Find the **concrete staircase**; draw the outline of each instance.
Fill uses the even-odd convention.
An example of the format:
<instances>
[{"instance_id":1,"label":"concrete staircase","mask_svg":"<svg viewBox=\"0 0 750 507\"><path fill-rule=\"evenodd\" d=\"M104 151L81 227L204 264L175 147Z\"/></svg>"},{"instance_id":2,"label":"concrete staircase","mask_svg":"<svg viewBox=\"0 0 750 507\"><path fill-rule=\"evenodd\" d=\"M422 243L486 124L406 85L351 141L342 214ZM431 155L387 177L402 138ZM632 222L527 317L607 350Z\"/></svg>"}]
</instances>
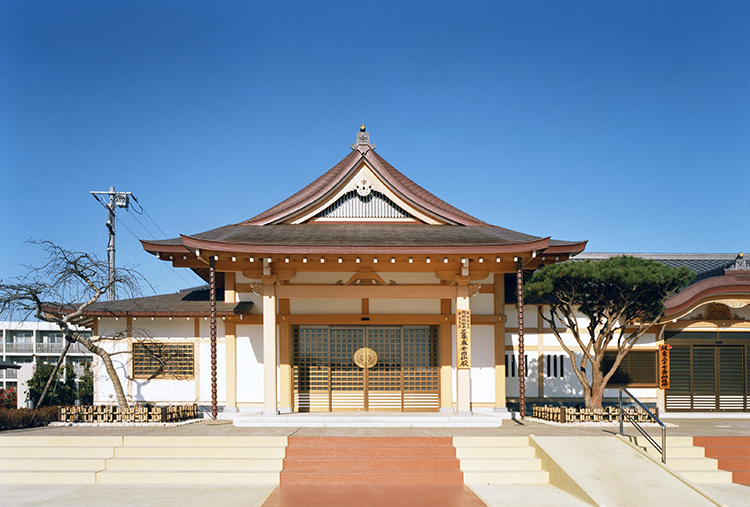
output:
<instances>
[{"instance_id":1,"label":"concrete staircase","mask_svg":"<svg viewBox=\"0 0 750 507\"><path fill-rule=\"evenodd\" d=\"M695 445L704 448L706 456L717 461L717 465L720 470L726 471L732 474L732 481L735 483L750 486L750 437L744 436L738 436L734 437L695 437L694 440Z\"/></svg>"},{"instance_id":2,"label":"concrete staircase","mask_svg":"<svg viewBox=\"0 0 750 507\"><path fill-rule=\"evenodd\" d=\"M360 484L463 485L463 475L450 437L289 437L280 482L282 487L290 485Z\"/></svg>"},{"instance_id":3,"label":"concrete staircase","mask_svg":"<svg viewBox=\"0 0 750 507\"><path fill-rule=\"evenodd\" d=\"M541 460L535 456L535 450L531 445L529 437L513 436L485 436L479 437L467 436L453 437L453 441L466 484L547 484L549 480L549 473L543 470Z\"/></svg>"},{"instance_id":4,"label":"concrete staircase","mask_svg":"<svg viewBox=\"0 0 750 507\"><path fill-rule=\"evenodd\" d=\"M5 436L0 438L0 484L94 484L96 480L96 473L105 469L106 461L114 456L114 447L122 445L122 436L112 437L42 437Z\"/></svg>"},{"instance_id":5,"label":"concrete staircase","mask_svg":"<svg viewBox=\"0 0 750 507\"><path fill-rule=\"evenodd\" d=\"M707 457L703 448L694 445L694 437L686 436L667 436L667 466L688 480L696 484L726 484L732 482L731 473L719 469L717 460ZM659 460L661 459L661 454L643 438L637 438L634 443L645 450L648 454ZM661 442L658 437L656 442Z\"/></svg>"},{"instance_id":6,"label":"concrete staircase","mask_svg":"<svg viewBox=\"0 0 750 507\"><path fill-rule=\"evenodd\" d=\"M39 483L43 484L278 484L287 437L44 437L14 437L0 437L0 483L11 484Z\"/></svg>"}]
</instances>

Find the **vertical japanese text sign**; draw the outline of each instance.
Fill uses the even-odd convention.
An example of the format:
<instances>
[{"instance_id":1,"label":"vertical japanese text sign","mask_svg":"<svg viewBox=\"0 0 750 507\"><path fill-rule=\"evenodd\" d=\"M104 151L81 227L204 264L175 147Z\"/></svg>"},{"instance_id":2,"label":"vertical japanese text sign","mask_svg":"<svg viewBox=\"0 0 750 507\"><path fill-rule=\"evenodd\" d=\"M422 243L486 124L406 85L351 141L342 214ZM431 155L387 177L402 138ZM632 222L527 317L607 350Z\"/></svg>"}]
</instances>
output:
<instances>
[{"instance_id":1,"label":"vertical japanese text sign","mask_svg":"<svg viewBox=\"0 0 750 507\"><path fill-rule=\"evenodd\" d=\"M659 373L659 389L669 389L670 385L670 354L669 349L672 347L669 345L659 345L658 371Z\"/></svg>"},{"instance_id":2,"label":"vertical japanese text sign","mask_svg":"<svg viewBox=\"0 0 750 507\"><path fill-rule=\"evenodd\" d=\"M470 310L466 309L457 310L457 340L458 344L457 348L458 362L458 369L469 369L471 366L470 362L471 320Z\"/></svg>"}]
</instances>

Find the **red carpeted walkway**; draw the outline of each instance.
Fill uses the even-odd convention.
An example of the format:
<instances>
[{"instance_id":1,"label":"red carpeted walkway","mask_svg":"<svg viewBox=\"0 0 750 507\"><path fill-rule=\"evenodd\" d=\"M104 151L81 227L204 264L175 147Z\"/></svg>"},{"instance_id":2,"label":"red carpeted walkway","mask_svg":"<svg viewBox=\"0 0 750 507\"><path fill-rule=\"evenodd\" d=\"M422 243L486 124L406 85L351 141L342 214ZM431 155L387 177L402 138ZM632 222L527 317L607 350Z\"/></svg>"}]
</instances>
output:
<instances>
[{"instance_id":1,"label":"red carpeted walkway","mask_svg":"<svg viewBox=\"0 0 750 507\"><path fill-rule=\"evenodd\" d=\"M484 505L475 494L463 485L463 475L450 437L290 437L288 444L279 486L264 504L265 507L296 506L425 506L479 506Z\"/></svg>"},{"instance_id":2,"label":"red carpeted walkway","mask_svg":"<svg viewBox=\"0 0 750 507\"><path fill-rule=\"evenodd\" d=\"M694 445L705 447L705 456L718 460L718 468L724 470L732 472L733 482L736 483L750 486L750 436L737 436L735 437L694 437Z\"/></svg>"}]
</instances>

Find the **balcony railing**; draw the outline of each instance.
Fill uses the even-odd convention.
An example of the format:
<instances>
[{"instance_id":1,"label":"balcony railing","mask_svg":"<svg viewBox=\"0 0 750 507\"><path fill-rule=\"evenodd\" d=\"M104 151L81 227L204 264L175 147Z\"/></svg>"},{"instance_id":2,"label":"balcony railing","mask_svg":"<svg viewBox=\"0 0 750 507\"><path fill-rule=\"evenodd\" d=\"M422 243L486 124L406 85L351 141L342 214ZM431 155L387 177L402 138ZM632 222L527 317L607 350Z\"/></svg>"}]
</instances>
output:
<instances>
[{"instance_id":1,"label":"balcony railing","mask_svg":"<svg viewBox=\"0 0 750 507\"><path fill-rule=\"evenodd\" d=\"M62 352L64 346L60 343L45 343L36 343L36 353L58 353Z\"/></svg>"},{"instance_id":2,"label":"balcony railing","mask_svg":"<svg viewBox=\"0 0 750 507\"><path fill-rule=\"evenodd\" d=\"M13 369L7 369L8 370L5 370L7 380L8 379L17 379L17 370Z\"/></svg>"},{"instance_id":3,"label":"balcony railing","mask_svg":"<svg viewBox=\"0 0 750 507\"><path fill-rule=\"evenodd\" d=\"M33 349L34 345L33 343L13 343L5 342L5 349L6 353L33 353Z\"/></svg>"}]
</instances>

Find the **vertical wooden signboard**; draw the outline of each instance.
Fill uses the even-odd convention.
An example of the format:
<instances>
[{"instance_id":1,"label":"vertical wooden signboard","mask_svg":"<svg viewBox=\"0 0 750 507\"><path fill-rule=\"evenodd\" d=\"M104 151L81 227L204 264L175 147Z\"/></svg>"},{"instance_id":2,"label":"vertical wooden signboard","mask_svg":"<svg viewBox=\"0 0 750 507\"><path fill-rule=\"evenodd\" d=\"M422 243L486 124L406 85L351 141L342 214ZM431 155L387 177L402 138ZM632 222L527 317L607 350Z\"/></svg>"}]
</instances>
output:
<instances>
[{"instance_id":1,"label":"vertical wooden signboard","mask_svg":"<svg viewBox=\"0 0 750 507\"><path fill-rule=\"evenodd\" d=\"M659 388L662 389L669 389L670 385L670 355L669 350L672 346L664 344L659 346L658 356Z\"/></svg>"},{"instance_id":2,"label":"vertical wooden signboard","mask_svg":"<svg viewBox=\"0 0 750 507\"><path fill-rule=\"evenodd\" d=\"M457 337L458 345L457 349L458 361L457 361L459 369L468 369L471 367L470 360L470 344L471 338L470 334L471 322L471 317L470 310L466 309L457 310Z\"/></svg>"}]
</instances>

